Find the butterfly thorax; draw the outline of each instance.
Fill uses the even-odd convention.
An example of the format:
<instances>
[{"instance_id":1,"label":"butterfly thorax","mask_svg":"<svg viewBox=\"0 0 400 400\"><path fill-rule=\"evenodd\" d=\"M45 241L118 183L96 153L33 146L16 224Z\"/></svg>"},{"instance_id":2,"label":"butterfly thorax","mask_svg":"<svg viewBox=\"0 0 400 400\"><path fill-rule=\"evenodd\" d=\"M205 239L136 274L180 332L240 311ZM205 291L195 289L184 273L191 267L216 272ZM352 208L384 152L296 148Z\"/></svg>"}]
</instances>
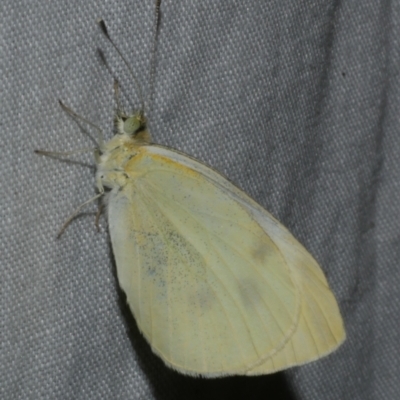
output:
<instances>
[{"instance_id":1,"label":"butterfly thorax","mask_svg":"<svg viewBox=\"0 0 400 400\"><path fill-rule=\"evenodd\" d=\"M97 169L96 178L97 186L101 192L105 186L112 189L123 187L129 178L125 170L126 164L139 153L141 147L150 143L150 137L146 125L146 120L143 113L140 112L127 116L123 114L117 114L115 121L118 133L109 141L102 146L97 157Z\"/></svg>"}]
</instances>

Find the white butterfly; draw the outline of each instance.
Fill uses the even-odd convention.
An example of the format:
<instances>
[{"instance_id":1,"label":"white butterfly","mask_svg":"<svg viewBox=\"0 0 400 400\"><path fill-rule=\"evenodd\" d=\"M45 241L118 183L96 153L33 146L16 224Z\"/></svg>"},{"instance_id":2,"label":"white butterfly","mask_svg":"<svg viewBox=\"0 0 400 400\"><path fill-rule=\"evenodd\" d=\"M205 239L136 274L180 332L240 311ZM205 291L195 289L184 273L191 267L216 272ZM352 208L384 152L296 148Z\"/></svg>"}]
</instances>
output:
<instances>
[{"instance_id":1,"label":"white butterfly","mask_svg":"<svg viewBox=\"0 0 400 400\"><path fill-rule=\"evenodd\" d=\"M317 359L335 350L345 340L345 332L338 306L322 271L314 259L286 228L253 200L214 170L179 152L151 143L146 127L146 119L142 111L129 115L118 112L116 117L118 133L107 143L101 143L96 157L97 167L96 181L101 197L109 187L106 197L109 226L119 283L127 297L127 301L141 331L155 352L170 367L184 374L210 377L239 374L246 375L267 374Z\"/></svg>"},{"instance_id":2,"label":"white butterfly","mask_svg":"<svg viewBox=\"0 0 400 400\"><path fill-rule=\"evenodd\" d=\"M119 118L119 132L104 147L98 163L97 181L101 192L103 185L112 189L107 196L109 227L117 267L118 279L139 327L154 351L171 367L185 374L211 376L239 374L252 375L269 373L314 360L335 350L345 338L342 320L336 301L318 264L290 232L259 205L214 170L179 152L149 143L143 116L139 113L128 117L125 121ZM131 125L138 128L134 131L130 130Z\"/></svg>"}]
</instances>

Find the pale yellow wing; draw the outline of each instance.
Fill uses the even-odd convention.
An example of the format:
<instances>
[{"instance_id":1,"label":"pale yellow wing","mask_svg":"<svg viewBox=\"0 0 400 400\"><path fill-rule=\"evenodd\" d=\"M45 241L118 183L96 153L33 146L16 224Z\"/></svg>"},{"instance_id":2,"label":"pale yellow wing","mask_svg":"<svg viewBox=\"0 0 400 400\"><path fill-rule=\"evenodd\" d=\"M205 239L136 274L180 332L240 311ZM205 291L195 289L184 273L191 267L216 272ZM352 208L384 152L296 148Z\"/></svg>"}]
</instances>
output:
<instances>
[{"instance_id":1,"label":"pale yellow wing","mask_svg":"<svg viewBox=\"0 0 400 400\"><path fill-rule=\"evenodd\" d=\"M246 195L213 170L179 153L157 146L142 146L140 154L132 158L124 170L130 179L121 190L112 192L108 207L111 236L120 284L127 295L127 300L141 330L155 352L171 367L189 375L216 376L238 374L264 374L313 360L333 350L344 340L344 330L337 304L317 263L281 224Z\"/></svg>"}]
</instances>

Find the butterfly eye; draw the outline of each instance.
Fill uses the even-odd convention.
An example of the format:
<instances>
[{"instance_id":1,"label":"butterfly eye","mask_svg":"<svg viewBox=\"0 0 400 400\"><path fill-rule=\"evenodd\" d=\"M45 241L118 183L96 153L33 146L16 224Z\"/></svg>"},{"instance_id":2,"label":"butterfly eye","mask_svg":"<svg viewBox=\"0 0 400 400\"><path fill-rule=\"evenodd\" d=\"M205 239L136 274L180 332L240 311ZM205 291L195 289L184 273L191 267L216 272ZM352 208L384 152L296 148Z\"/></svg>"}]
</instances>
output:
<instances>
[{"instance_id":1,"label":"butterfly eye","mask_svg":"<svg viewBox=\"0 0 400 400\"><path fill-rule=\"evenodd\" d=\"M137 113L127 118L123 123L123 133L124 133L130 136L134 136L135 135L146 128L146 120L144 116L140 113Z\"/></svg>"}]
</instances>

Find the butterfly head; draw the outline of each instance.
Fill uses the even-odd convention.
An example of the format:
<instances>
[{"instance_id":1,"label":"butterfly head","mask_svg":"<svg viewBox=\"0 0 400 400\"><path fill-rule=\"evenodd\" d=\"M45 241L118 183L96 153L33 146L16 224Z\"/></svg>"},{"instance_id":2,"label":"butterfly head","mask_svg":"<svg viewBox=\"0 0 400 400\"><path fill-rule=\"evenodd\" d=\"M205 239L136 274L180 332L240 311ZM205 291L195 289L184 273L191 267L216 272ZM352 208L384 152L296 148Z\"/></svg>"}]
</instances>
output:
<instances>
[{"instance_id":1,"label":"butterfly head","mask_svg":"<svg viewBox=\"0 0 400 400\"><path fill-rule=\"evenodd\" d=\"M147 129L147 120L142 111L138 111L130 115L122 114L116 114L116 127L119 134L127 135L133 139L139 141L150 142L150 135Z\"/></svg>"}]
</instances>

